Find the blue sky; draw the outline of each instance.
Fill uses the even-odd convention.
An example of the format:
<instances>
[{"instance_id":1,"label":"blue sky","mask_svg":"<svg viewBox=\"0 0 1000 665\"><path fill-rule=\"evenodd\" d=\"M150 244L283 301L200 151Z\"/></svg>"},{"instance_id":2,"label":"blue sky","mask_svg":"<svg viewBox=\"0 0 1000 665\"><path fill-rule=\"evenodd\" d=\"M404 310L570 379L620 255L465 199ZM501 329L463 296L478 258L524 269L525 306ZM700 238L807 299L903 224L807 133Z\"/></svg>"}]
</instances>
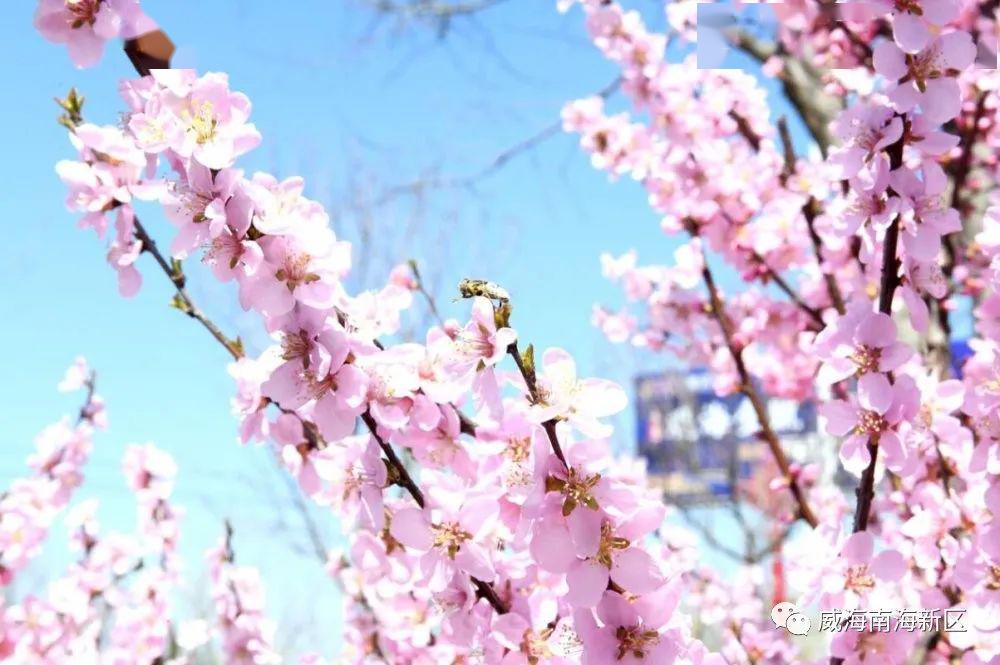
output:
<instances>
[{"instance_id":1,"label":"blue sky","mask_svg":"<svg viewBox=\"0 0 1000 665\"><path fill-rule=\"evenodd\" d=\"M76 497L99 497L109 527L129 528L133 510L118 467L126 443L153 441L173 454L181 468L176 502L189 509L183 547L192 577L197 577L200 553L219 536L224 516L234 522L238 560L260 566L269 585L274 618L315 617L301 637L329 650L336 643L337 600L314 559L296 552L302 529L281 530L277 520L288 492L264 449L240 448L228 407L233 386L225 370L228 357L197 325L168 307L169 285L143 256L144 288L135 300L120 299L100 240L75 228L76 217L64 209L65 191L52 169L57 160L74 157L51 100L73 85L88 98L84 115L93 122L114 123L122 107L116 93L117 80L134 74L115 44L95 70L76 71L63 48L46 43L30 28L34 2L12 4L0 29L7 56L0 60L6 103L0 106L0 126L7 128L0 172L5 240L0 246L0 279L5 285L6 324L0 331L0 347L7 350L0 392L0 488L22 473L36 432L63 413L75 411L76 401L53 390L65 367L80 353L99 371L99 391L109 404L111 431L99 435L86 486ZM443 40L423 26L401 27L390 19L379 21L359 2L307 0L289 5L230 1L184 3L149 0L143 4L179 46L175 65L229 72L232 88L248 93L264 144L241 163L247 169L307 177L307 194L328 204L345 236L358 237L350 202L429 175L459 177L478 172L499 154L555 122L565 101L595 93L617 76L587 39L579 10L560 16L551 2L509 1L470 21L456 21ZM599 254L638 248L645 262L669 261L675 243L663 235L639 185L628 181L609 184L576 146L577 138L560 134L519 157L469 189L430 190L422 208L407 197L368 211L375 220L371 243L376 252L365 285L380 283L386 262L418 258L439 290L438 304L446 316L465 317L467 304L451 302L452 286L465 276L487 277L505 286L514 296L516 328L539 348L559 344L576 355L583 374L609 376L630 385L633 372L661 368L669 361L640 357L606 342L588 321L594 302L619 303L618 290L600 277ZM224 329L258 340L251 318L240 314L231 293L192 266L189 291ZM37 566L20 587L33 588L51 574L52 566ZM169 229L156 212L143 214L165 246ZM664 23L656 3L636 1L654 27ZM46 562L59 562L65 534L57 529ZM621 418L621 442L627 446L633 431L631 410ZM317 512L332 545L336 518ZM292 651L301 648L287 629L280 636ZM328 585L326 600L316 604L316 585ZM199 599L196 584L187 599ZM625 108L619 96L611 107Z\"/></svg>"}]
</instances>

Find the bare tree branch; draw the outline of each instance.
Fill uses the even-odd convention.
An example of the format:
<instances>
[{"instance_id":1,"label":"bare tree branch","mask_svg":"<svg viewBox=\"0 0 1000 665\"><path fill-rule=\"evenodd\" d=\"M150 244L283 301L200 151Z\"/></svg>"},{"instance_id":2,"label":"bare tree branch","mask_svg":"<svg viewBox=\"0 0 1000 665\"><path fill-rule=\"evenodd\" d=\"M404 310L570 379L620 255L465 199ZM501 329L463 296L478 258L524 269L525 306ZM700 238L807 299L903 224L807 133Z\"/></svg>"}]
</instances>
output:
<instances>
[{"instance_id":1,"label":"bare tree branch","mask_svg":"<svg viewBox=\"0 0 1000 665\"><path fill-rule=\"evenodd\" d=\"M503 3L507 0L463 0L452 2L445 0L361 0L380 15L395 17L401 24L424 23L434 27L439 39L443 39L447 34L455 18L468 17Z\"/></svg>"},{"instance_id":2,"label":"bare tree branch","mask_svg":"<svg viewBox=\"0 0 1000 665\"><path fill-rule=\"evenodd\" d=\"M388 188L381 197L372 202L374 206L383 205L402 195L416 193L426 189L471 188L480 181L493 175L518 156L542 144L562 132L562 121L558 120L523 140L503 150L481 169L462 176L448 176L422 179ZM622 81L621 77L617 77L594 95L606 99L617 91Z\"/></svg>"}]
</instances>

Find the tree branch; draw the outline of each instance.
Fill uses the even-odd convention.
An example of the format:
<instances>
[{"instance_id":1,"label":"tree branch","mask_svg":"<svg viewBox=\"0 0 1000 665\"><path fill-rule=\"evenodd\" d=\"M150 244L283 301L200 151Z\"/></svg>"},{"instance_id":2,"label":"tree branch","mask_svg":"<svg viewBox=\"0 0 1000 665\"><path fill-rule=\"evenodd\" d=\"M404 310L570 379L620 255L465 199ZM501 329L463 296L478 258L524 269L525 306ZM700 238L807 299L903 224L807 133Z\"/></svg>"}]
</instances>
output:
<instances>
[{"instance_id":1,"label":"tree branch","mask_svg":"<svg viewBox=\"0 0 1000 665\"><path fill-rule=\"evenodd\" d=\"M409 259L408 264L413 274L417 290L424 298L432 315L440 326L444 327L444 321L439 312L433 297L427 290L424 283L416 259Z\"/></svg>"},{"instance_id":2,"label":"tree branch","mask_svg":"<svg viewBox=\"0 0 1000 665\"><path fill-rule=\"evenodd\" d=\"M199 322L230 354L236 361L244 356L242 345L239 339L232 340L197 307L186 291L186 278L178 262L168 263L149 234L139 220L134 218L135 236L142 244L142 250L151 254L175 287L176 297L172 304L180 311Z\"/></svg>"},{"instance_id":3,"label":"tree branch","mask_svg":"<svg viewBox=\"0 0 1000 665\"><path fill-rule=\"evenodd\" d=\"M879 298L879 311L890 316L895 291L900 282L898 274L900 262L897 256L899 229L899 218L897 214L887 231L883 247L881 280ZM874 497L874 481L878 450L878 436L874 435L869 438L867 449L870 456L870 462L863 472L856 491L857 501L853 522L853 533L867 530L870 518L871 508ZM905 118L901 138L886 149L890 162L890 171L902 167L903 147L909 133L909 125ZM844 662L842 658L832 657L829 665L840 665Z\"/></svg>"},{"instance_id":4,"label":"tree branch","mask_svg":"<svg viewBox=\"0 0 1000 665\"><path fill-rule=\"evenodd\" d=\"M416 181L391 187L386 190L373 202L373 206L381 206L401 195L417 192L425 188L452 189L471 188L478 182L492 176L513 159L545 142L560 133L562 129L562 120L550 124L534 134L503 150L478 171L462 176L449 176ZM620 86L623 79L619 76L595 94L602 99L608 99Z\"/></svg>"},{"instance_id":5,"label":"tree branch","mask_svg":"<svg viewBox=\"0 0 1000 665\"><path fill-rule=\"evenodd\" d=\"M811 195L802 210L807 226L811 243L818 268L824 279L831 302L838 313L842 316L846 311L842 294L834 276L823 268L824 262L821 249L822 241L815 229L815 220L818 215L819 202ZM778 131L782 143L785 166L782 178L783 182L795 173L796 157L786 117L780 117L777 122Z\"/></svg>"},{"instance_id":6,"label":"tree branch","mask_svg":"<svg viewBox=\"0 0 1000 665\"><path fill-rule=\"evenodd\" d=\"M143 244L143 249L152 254L164 273L175 286L181 310L196 320L238 360L243 355L242 346L238 341L232 342L195 306L185 289L185 278L179 264L169 264L137 218L135 224L136 236ZM390 445L381 438L377 431L377 425L369 413L365 412L362 419L386 456L390 466L397 477L397 482L406 489L421 508L426 505L423 494ZM499 614L504 614L509 610L489 584L470 576L479 596L485 598ZM143 75L148 74L128 49L134 48L135 40L130 40L126 45L126 50L135 65L137 72ZM169 53L167 59L160 63L163 67L169 67ZM304 427L308 437L309 428ZM304 426L311 424L303 421Z\"/></svg>"},{"instance_id":7,"label":"tree branch","mask_svg":"<svg viewBox=\"0 0 1000 665\"><path fill-rule=\"evenodd\" d=\"M534 367L527 366L518 348L516 340L508 346L507 353L512 356L529 392L529 397L532 404L542 404L542 399L537 384L537 380ZM549 419L542 423L554 454L568 470L569 465L558 440L556 429L557 420Z\"/></svg>"},{"instance_id":8,"label":"tree branch","mask_svg":"<svg viewBox=\"0 0 1000 665\"><path fill-rule=\"evenodd\" d=\"M725 36L733 46L741 50L761 64L772 57L780 57L783 63L782 71L779 75L784 94L803 120L820 149L824 156L833 139L829 129L829 125L841 108L841 101L823 91L820 76L808 63L781 53L776 45L761 40L746 31L739 28L725 30Z\"/></svg>"},{"instance_id":9,"label":"tree branch","mask_svg":"<svg viewBox=\"0 0 1000 665\"><path fill-rule=\"evenodd\" d=\"M701 272L709 294L711 311L720 327L727 347L732 357L741 381L740 390L749 400L761 427L760 435L767 445L798 506L798 513L811 527L818 526L818 520L809 505L803 489L790 468L790 464L772 427L766 409L743 359L743 349L737 346L734 327L725 311L712 272L706 262ZM694 236L694 229L689 229Z\"/></svg>"}]
</instances>

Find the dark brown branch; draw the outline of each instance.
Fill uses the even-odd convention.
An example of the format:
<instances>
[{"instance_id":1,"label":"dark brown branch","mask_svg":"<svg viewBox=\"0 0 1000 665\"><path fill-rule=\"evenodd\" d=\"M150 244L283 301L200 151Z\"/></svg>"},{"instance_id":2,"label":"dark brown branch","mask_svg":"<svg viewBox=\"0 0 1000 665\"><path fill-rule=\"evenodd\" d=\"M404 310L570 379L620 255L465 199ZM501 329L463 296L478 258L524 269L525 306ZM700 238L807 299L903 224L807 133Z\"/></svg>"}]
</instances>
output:
<instances>
[{"instance_id":1,"label":"dark brown branch","mask_svg":"<svg viewBox=\"0 0 1000 665\"><path fill-rule=\"evenodd\" d=\"M887 232L883 250L882 269L879 304L879 311L885 314L891 314L891 307L895 290L899 284L898 271L899 259L896 257L899 231L899 221L897 217L890 226ZM878 437L872 436L867 445L870 457L870 462L862 474L857 492L857 504L853 522L853 532L856 533L867 529L869 522L872 502L874 497L874 481L878 449Z\"/></svg>"},{"instance_id":2,"label":"dark brown branch","mask_svg":"<svg viewBox=\"0 0 1000 665\"><path fill-rule=\"evenodd\" d=\"M822 241L815 229L815 221L819 211L819 202L811 195L802 210L807 226L811 243L818 268L824 279L831 302L834 307L841 316L845 313L845 304L835 277L823 268L824 261L822 255ZM777 122L778 130L782 145L785 166L781 179L783 183L795 172L796 157L786 117L780 117Z\"/></svg>"},{"instance_id":3,"label":"dark brown branch","mask_svg":"<svg viewBox=\"0 0 1000 665\"><path fill-rule=\"evenodd\" d=\"M744 138L755 152L759 152L761 145L761 137L755 132L746 118L735 111L731 110L728 115L737 124L737 130Z\"/></svg>"},{"instance_id":4,"label":"dark brown branch","mask_svg":"<svg viewBox=\"0 0 1000 665\"><path fill-rule=\"evenodd\" d=\"M780 178L783 185L790 176L794 174L797 160L786 116L780 116L777 121L777 127L782 147L784 164L784 168Z\"/></svg>"},{"instance_id":5,"label":"dark brown branch","mask_svg":"<svg viewBox=\"0 0 1000 665\"><path fill-rule=\"evenodd\" d=\"M384 453L390 468L390 479L407 491L420 508L425 508L426 504L424 495L390 444L383 439L377 430L377 424L367 410L361 417L366 426ZM477 596L486 599L498 614L505 614L510 610L499 597L491 585L470 575L470 581L476 589Z\"/></svg>"},{"instance_id":6,"label":"dark brown branch","mask_svg":"<svg viewBox=\"0 0 1000 665\"><path fill-rule=\"evenodd\" d=\"M811 196L802 210L807 226L816 261L827 287L828 294L834 307L839 314L843 315L846 311L844 299L834 275L824 269L824 260L822 254L822 241L815 228L815 221L819 213L819 202Z\"/></svg>"},{"instance_id":7,"label":"dark brown branch","mask_svg":"<svg viewBox=\"0 0 1000 665\"><path fill-rule=\"evenodd\" d=\"M142 244L143 251L150 253L173 284L176 291L176 297L173 304L180 311L199 322L230 354L236 361L243 356L242 344L239 339L233 340L226 336L217 325L208 318L194 303L186 291L186 280L179 264L169 264L137 217L134 222L135 236Z\"/></svg>"},{"instance_id":8,"label":"dark brown branch","mask_svg":"<svg viewBox=\"0 0 1000 665\"><path fill-rule=\"evenodd\" d=\"M886 233L883 247L882 268L878 308L881 313L890 315L895 291L900 282L899 275L900 260L897 255L899 231L899 218L897 214ZM868 440L867 447L870 458L870 462L863 472L856 490L857 502L853 522L853 533L867 530L870 519L871 507L874 497L874 482L878 451L878 436L874 435ZM890 169L894 170L902 166L903 147L909 133L909 125L904 117L904 128L901 138L886 149L890 162ZM842 658L832 657L829 665L840 665L844 662ZM890 186L890 193L894 194Z\"/></svg>"},{"instance_id":9,"label":"dark brown branch","mask_svg":"<svg viewBox=\"0 0 1000 665\"><path fill-rule=\"evenodd\" d=\"M761 40L742 29L725 30L725 36L731 44L762 64L773 56L780 57L784 63L779 77L785 95L803 120L823 155L834 139L828 126L842 107L841 101L823 91L820 72L815 71L811 64L799 59L780 53L776 45Z\"/></svg>"},{"instance_id":10,"label":"dark brown branch","mask_svg":"<svg viewBox=\"0 0 1000 665\"><path fill-rule=\"evenodd\" d=\"M426 504L424 496L419 487L410 475L408 470L398 457L391 445L384 440L377 430L377 423L367 410L361 418L385 455L391 468L390 473L395 475L391 480L405 489L411 496L420 508L424 508Z\"/></svg>"},{"instance_id":11,"label":"dark brown branch","mask_svg":"<svg viewBox=\"0 0 1000 665\"><path fill-rule=\"evenodd\" d=\"M77 424L87 421L92 423L94 415L92 411L94 398L96 389L96 371L91 370L84 382L87 391L84 402L79 409L77 420Z\"/></svg>"},{"instance_id":12,"label":"dark brown branch","mask_svg":"<svg viewBox=\"0 0 1000 665\"><path fill-rule=\"evenodd\" d=\"M538 387L534 368L528 368L525 364L516 341L508 346L507 353L512 356L529 392L529 397L532 404L541 404L542 400ZM551 419L542 423L554 454L569 469L569 465L558 440L556 429L557 420Z\"/></svg>"},{"instance_id":13,"label":"dark brown branch","mask_svg":"<svg viewBox=\"0 0 1000 665\"><path fill-rule=\"evenodd\" d=\"M170 62L174 53L175 48L172 42L162 30L154 30L154 31L126 41L124 45L124 50L137 72L143 76L148 76L153 69L167 69L171 66Z\"/></svg>"},{"instance_id":14,"label":"dark brown branch","mask_svg":"<svg viewBox=\"0 0 1000 665\"><path fill-rule=\"evenodd\" d=\"M771 426L765 405L744 362L742 348L737 346L733 324L724 309L712 272L706 262L702 270L702 275L709 294L711 311L720 327L725 343L731 354L741 382L740 389L750 402L761 427L760 436L766 443L797 504L799 516L814 528L818 525L818 520L809 505L805 493L791 469L789 461L785 454L777 435Z\"/></svg>"},{"instance_id":15,"label":"dark brown branch","mask_svg":"<svg viewBox=\"0 0 1000 665\"><path fill-rule=\"evenodd\" d=\"M783 277L768 264L755 252L754 254L760 261L767 271L768 277L803 311L819 326L819 330L825 327L825 323L819 310L807 304L802 298L786 281Z\"/></svg>"},{"instance_id":16,"label":"dark brown branch","mask_svg":"<svg viewBox=\"0 0 1000 665\"><path fill-rule=\"evenodd\" d=\"M899 233L899 217L897 216L887 230L883 248L881 281L878 308L881 313L890 315L895 291L900 281L898 273L900 263L897 253ZM874 494L874 479L878 446L878 437L872 437L868 444L868 450L871 457L870 463L863 473L857 492L858 501L854 517L853 528L854 533L868 529L870 509ZM890 158L890 167L893 171L901 166L904 141L909 129L904 126L903 136L886 150Z\"/></svg>"}]
</instances>

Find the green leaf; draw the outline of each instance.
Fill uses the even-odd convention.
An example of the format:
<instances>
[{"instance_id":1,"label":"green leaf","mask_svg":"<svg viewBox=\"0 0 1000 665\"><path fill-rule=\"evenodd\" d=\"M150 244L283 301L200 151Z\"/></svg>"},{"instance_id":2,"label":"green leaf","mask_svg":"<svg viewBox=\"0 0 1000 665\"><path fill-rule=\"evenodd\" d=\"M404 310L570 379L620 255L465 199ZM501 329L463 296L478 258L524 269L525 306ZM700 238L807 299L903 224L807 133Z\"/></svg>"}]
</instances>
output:
<instances>
[{"instance_id":1,"label":"green leaf","mask_svg":"<svg viewBox=\"0 0 1000 665\"><path fill-rule=\"evenodd\" d=\"M533 344L529 344L527 348L522 353L522 361L527 372L530 380L534 381L536 375L534 351Z\"/></svg>"},{"instance_id":2,"label":"green leaf","mask_svg":"<svg viewBox=\"0 0 1000 665\"><path fill-rule=\"evenodd\" d=\"M179 294L174 294L170 302L170 306L184 313L189 313L189 307Z\"/></svg>"}]
</instances>

